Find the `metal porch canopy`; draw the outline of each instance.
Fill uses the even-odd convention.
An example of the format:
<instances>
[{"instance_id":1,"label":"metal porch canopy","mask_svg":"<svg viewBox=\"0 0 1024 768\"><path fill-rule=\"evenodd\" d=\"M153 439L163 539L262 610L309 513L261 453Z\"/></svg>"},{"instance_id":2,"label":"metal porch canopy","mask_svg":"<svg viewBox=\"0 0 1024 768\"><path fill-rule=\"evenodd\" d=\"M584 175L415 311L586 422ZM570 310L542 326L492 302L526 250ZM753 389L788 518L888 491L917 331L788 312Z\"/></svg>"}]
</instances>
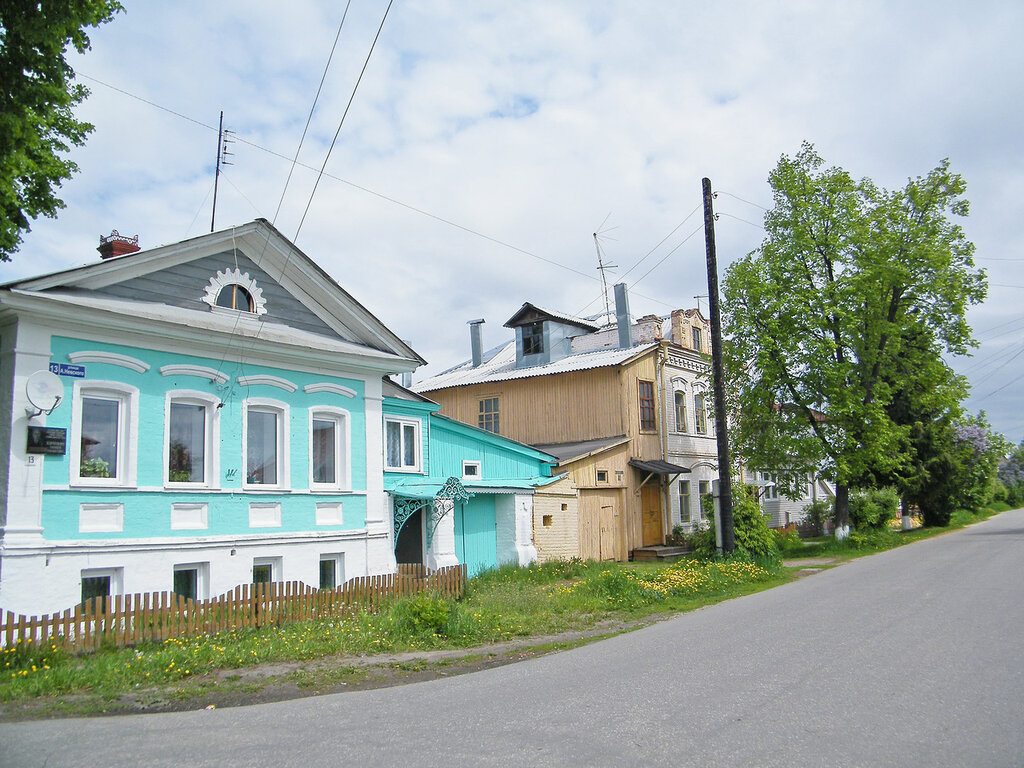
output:
<instances>
[{"instance_id":1,"label":"metal porch canopy","mask_svg":"<svg viewBox=\"0 0 1024 768\"><path fill-rule=\"evenodd\" d=\"M690 469L676 465L660 460L650 460L630 459L628 464L633 467L647 473L646 477L642 481L637 491L645 485L656 475L675 477L683 473L691 473Z\"/></svg>"},{"instance_id":2,"label":"metal porch canopy","mask_svg":"<svg viewBox=\"0 0 1024 768\"><path fill-rule=\"evenodd\" d=\"M467 502L472 495L457 477L449 477L443 484L431 483L411 484L407 486L400 486L388 491L394 498L394 540L397 546L399 533L407 520L420 508L430 507L427 525L427 546L429 550L438 523L450 509L454 509L454 502Z\"/></svg>"},{"instance_id":3,"label":"metal porch canopy","mask_svg":"<svg viewBox=\"0 0 1024 768\"><path fill-rule=\"evenodd\" d=\"M630 459L628 464L633 467L652 474L667 475L675 475L685 473L691 473L690 469L667 462L659 460L650 460Z\"/></svg>"}]
</instances>

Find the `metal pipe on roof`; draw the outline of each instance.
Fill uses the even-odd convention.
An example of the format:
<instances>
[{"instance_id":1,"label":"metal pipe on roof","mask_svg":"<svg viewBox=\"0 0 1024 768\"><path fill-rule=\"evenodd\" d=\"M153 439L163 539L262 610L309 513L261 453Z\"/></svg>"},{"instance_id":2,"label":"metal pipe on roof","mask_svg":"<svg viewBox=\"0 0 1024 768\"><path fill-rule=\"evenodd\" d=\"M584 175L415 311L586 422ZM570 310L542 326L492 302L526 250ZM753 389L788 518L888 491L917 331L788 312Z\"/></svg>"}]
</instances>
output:
<instances>
[{"instance_id":1,"label":"metal pipe on roof","mask_svg":"<svg viewBox=\"0 0 1024 768\"><path fill-rule=\"evenodd\" d=\"M629 348L631 345L629 312L627 291L625 283L619 283L614 285L616 315L618 334L618 344L620 348Z\"/></svg>"},{"instance_id":2,"label":"metal pipe on roof","mask_svg":"<svg viewBox=\"0 0 1024 768\"><path fill-rule=\"evenodd\" d=\"M480 327L485 321L483 318L467 321L470 326L471 334L472 367L479 367L482 363L482 340Z\"/></svg>"}]
</instances>

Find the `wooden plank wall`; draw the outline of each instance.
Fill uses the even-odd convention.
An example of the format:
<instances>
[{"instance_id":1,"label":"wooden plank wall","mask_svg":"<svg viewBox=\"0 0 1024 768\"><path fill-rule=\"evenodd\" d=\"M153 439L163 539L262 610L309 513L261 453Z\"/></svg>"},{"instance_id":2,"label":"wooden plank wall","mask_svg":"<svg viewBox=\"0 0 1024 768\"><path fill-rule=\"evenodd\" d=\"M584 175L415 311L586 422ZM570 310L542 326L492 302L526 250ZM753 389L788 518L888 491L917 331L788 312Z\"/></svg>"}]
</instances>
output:
<instances>
[{"instance_id":1,"label":"wooden plank wall","mask_svg":"<svg viewBox=\"0 0 1024 768\"><path fill-rule=\"evenodd\" d=\"M625 434L616 367L452 388L423 394L442 405L442 414L477 427L480 398L499 396L501 435L529 444L564 443Z\"/></svg>"},{"instance_id":2,"label":"wooden plank wall","mask_svg":"<svg viewBox=\"0 0 1024 768\"><path fill-rule=\"evenodd\" d=\"M19 644L55 645L78 652L94 650L104 645L127 646L145 642L161 642L170 638L214 634L240 628L280 625L365 611L376 612L389 601L424 591L436 592L457 600L463 596L466 580L465 564L429 571L419 564L400 564L398 573L354 578L333 590L319 590L297 581L268 584L245 584L215 598L195 601L167 592L94 598L65 612L38 617L31 617L0 611L0 646L9 647Z\"/></svg>"}]
</instances>

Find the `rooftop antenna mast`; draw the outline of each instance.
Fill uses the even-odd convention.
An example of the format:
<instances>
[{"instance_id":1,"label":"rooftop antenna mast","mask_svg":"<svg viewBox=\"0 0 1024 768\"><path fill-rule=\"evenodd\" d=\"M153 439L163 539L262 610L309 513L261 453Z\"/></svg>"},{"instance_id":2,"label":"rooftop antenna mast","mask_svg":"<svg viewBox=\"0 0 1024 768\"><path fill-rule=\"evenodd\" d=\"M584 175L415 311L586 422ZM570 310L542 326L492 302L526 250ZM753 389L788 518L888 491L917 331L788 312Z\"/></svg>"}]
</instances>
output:
<instances>
[{"instance_id":1,"label":"rooftop antenna mast","mask_svg":"<svg viewBox=\"0 0 1024 768\"><path fill-rule=\"evenodd\" d=\"M215 184L213 198L213 206L211 218L211 232L213 232L215 227L216 206L219 182L219 178L222 166L234 165L226 159L234 154L229 151L228 146L230 143L234 143L233 132L223 127L223 110L220 113L218 136L218 144L215 175Z\"/></svg>"},{"instance_id":2,"label":"rooftop antenna mast","mask_svg":"<svg viewBox=\"0 0 1024 768\"><path fill-rule=\"evenodd\" d=\"M617 265L611 265L603 263L603 255L600 247L598 234L596 231L593 236L597 253L598 263L598 271L600 272L603 292L604 305L605 313L604 311L605 323L610 315L610 305L609 305L607 284L605 270L617 268Z\"/></svg>"}]
</instances>

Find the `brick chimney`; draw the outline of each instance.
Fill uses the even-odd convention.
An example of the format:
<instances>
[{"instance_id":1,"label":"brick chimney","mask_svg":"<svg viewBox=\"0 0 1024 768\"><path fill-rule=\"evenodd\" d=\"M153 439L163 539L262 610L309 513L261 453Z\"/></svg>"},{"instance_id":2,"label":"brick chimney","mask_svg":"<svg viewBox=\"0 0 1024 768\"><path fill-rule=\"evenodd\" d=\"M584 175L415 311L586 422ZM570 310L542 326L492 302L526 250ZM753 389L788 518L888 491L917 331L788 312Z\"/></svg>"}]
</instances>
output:
<instances>
[{"instance_id":1,"label":"brick chimney","mask_svg":"<svg viewBox=\"0 0 1024 768\"><path fill-rule=\"evenodd\" d=\"M102 259L106 259L136 252L141 250L138 241L139 236L137 234L131 238L120 235L115 228L108 237L100 236L100 244L97 249L100 254Z\"/></svg>"},{"instance_id":2,"label":"brick chimney","mask_svg":"<svg viewBox=\"0 0 1024 768\"><path fill-rule=\"evenodd\" d=\"M671 341L676 344L682 346L690 346L688 342L684 344L683 334L683 330L685 311L681 309L676 309L671 312Z\"/></svg>"}]
</instances>

